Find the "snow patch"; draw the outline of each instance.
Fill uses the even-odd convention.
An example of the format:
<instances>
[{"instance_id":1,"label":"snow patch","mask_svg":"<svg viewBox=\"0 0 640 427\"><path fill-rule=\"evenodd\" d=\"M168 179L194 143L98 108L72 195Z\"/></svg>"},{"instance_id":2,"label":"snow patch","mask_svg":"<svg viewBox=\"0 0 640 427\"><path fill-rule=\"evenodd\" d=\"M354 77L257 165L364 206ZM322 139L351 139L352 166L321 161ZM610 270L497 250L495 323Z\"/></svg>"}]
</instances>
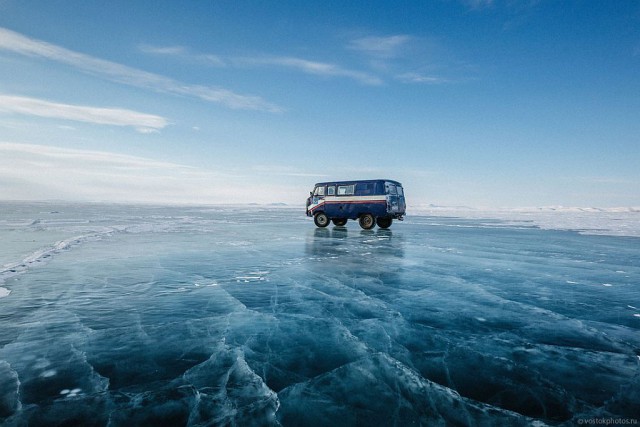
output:
<instances>
[{"instance_id":1,"label":"snow patch","mask_svg":"<svg viewBox=\"0 0 640 427\"><path fill-rule=\"evenodd\" d=\"M606 208L588 207L590 208L557 206L549 207L521 208L488 208L450 207L431 205L413 205L407 209L408 215L426 216L455 217L471 219L495 219L503 221L512 226L520 226L528 224L542 229L575 231L586 234L640 237L640 207L626 207Z\"/></svg>"}]
</instances>

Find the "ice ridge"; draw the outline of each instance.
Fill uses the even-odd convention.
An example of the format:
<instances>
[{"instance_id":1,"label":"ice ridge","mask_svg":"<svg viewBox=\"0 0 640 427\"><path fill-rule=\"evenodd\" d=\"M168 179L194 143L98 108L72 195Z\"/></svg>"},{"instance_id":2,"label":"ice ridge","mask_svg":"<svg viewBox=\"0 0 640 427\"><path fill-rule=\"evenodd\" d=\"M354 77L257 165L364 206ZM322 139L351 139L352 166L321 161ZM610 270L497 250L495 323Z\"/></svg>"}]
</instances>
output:
<instances>
[{"instance_id":1,"label":"ice ridge","mask_svg":"<svg viewBox=\"0 0 640 427\"><path fill-rule=\"evenodd\" d=\"M21 261L5 265L0 270L0 285L3 285L9 278L26 273L31 268L45 263L50 260L53 256L61 252L69 250L76 246L91 240L97 240L113 233L115 229L111 229L106 231L79 235L56 242L51 245L45 247L37 250L28 255ZM11 291L1 286L0 287L0 298L8 296Z\"/></svg>"}]
</instances>

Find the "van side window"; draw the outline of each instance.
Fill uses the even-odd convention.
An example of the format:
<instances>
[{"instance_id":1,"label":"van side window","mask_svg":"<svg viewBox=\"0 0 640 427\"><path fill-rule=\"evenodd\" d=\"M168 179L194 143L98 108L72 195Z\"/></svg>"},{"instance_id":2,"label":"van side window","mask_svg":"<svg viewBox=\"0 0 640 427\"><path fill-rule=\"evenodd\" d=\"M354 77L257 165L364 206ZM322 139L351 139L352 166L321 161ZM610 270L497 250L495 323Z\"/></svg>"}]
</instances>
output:
<instances>
[{"instance_id":1,"label":"van side window","mask_svg":"<svg viewBox=\"0 0 640 427\"><path fill-rule=\"evenodd\" d=\"M338 196L349 195L353 195L354 193L354 185L340 185L342 186L338 186Z\"/></svg>"},{"instance_id":2,"label":"van side window","mask_svg":"<svg viewBox=\"0 0 640 427\"><path fill-rule=\"evenodd\" d=\"M325 187L316 187L314 194L314 195L319 196L324 196L325 192Z\"/></svg>"},{"instance_id":3,"label":"van side window","mask_svg":"<svg viewBox=\"0 0 640 427\"><path fill-rule=\"evenodd\" d=\"M330 186L328 187L327 188L327 195L330 196L334 196L335 194L335 186Z\"/></svg>"},{"instance_id":4,"label":"van side window","mask_svg":"<svg viewBox=\"0 0 640 427\"><path fill-rule=\"evenodd\" d=\"M372 183L360 183L356 185L356 188L358 195L369 195L374 194L374 184Z\"/></svg>"}]
</instances>

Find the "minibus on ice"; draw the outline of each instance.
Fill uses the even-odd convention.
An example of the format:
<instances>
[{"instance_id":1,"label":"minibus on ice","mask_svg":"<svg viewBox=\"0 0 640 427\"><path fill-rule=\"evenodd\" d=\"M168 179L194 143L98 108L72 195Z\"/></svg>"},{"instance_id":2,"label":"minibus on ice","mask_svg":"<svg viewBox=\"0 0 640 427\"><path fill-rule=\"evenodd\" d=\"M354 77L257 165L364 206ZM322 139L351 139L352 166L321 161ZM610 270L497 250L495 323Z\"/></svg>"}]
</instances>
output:
<instances>
[{"instance_id":1,"label":"minibus on ice","mask_svg":"<svg viewBox=\"0 0 640 427\"><path fill-rule=\"evenodd\" d=\"M323 182L315 184L314 188L306 202L306 215L314 218L317 227L326 227L331 221L337 226L344 226L349 219L358 220L360 226L367 231L377 225L381 228L385 229L390 227L394 219L402 220L405 215L406 206L403 187L399 182L386 179L368 180Z\"/></svg>"}]
</instances>

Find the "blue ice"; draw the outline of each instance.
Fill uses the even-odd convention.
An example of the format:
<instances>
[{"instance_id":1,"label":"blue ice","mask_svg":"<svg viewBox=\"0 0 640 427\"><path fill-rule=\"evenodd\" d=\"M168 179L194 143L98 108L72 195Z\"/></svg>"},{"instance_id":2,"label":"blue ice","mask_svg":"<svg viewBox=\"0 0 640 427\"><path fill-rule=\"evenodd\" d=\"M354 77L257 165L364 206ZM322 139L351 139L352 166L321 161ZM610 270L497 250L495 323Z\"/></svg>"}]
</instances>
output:
<instances>
[{"instance_id":1,"label":"blue ice","mask_svg":"<svg viewBox=\"0 0 640 427\"><path fill-rule=\"evenodd\" d=\"M411 216L387 229L362 230L354 221L343 227L316 228L300 209L247 207L156 207L146 206L2 203L0 222L0 425L187 425L191 426L244 425L514 425L573 424L596 418L640 420L640 237L585 235L574 231L537 228L534 224L475 219Z\"/></svg>"}]
</instances>

